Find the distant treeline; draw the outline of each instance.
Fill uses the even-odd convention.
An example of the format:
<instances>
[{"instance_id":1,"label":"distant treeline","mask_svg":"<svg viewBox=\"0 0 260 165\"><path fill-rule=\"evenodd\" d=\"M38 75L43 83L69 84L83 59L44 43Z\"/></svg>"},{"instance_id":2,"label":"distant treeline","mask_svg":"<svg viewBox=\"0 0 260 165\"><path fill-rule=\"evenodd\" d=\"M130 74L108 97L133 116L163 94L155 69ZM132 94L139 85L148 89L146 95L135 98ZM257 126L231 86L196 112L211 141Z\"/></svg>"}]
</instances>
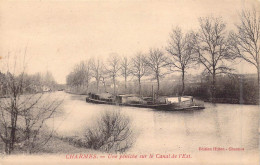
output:
<instances>
[{"instance_id":1,"label":"distant treeline","mask_svg":"<svg viewBox=\"0 0 260 165\"><path fill-rule=\"evenodd\" d=\"M9 94L10 90L8 87L10 86L10 83L16 83L17 85L17 90L21 90L20 92L24 94L34 93L46 91L58 90L60 87L61 89L60 85L57 84L54 78L50 72L47 72L43 74L38 73L31 75L25 73L21 73L21 74L16 76L13 74L9 72L5 73L1 73L0 71L0 96L4 96ZM18 84L22 82L22 86Z\"/></svg>"},{"instance_id":2,"label":"distant treeline","mask_svg":"<svg viewBox=\"0 0 260 165\"><path fill-rule=\"evenodd\" d=\"M216 89L216 96L213 101L211 93L210 83L205 76L196 76L193 80L195 81L187 81L184 95L190 95L202 100L212 102L220 103L243 104L258 104L257 78L255 74L253 76L243 75L237 75L223 75L219 77L217 82ZM177 81L179 76L175 76L174 79L172 77L164 79L161 83L161 87L159 95L164 96L178 96L181 91L181 84ZM138 94L138 82L134 81L129 81L127 84L127 90L123 82L117 81L117 88L118 94ZM88 94L88 92L96 92L96 86L95 82L91 82L88 89L83 86L71 87L67 87L67 91L78 94ZM156 87L156 81L144 81L142 87L142 96L152 96L152 88ZM113 87L110 81L108 81L105 87L100 85L100 92L106 92L113 93Z\"/></svg>"},{"instance_id":3,"label":"distant treeline","mask_svg":"<svg viewBox=\"0 0 260 165\"><path fill-rule=\"evenodd\" d=\"M122 93L133 93L141 95L152 95L150 91L157 95L185 95L187 94L196 96L212 102L247 103L256 104L259 97L260 55L260 47L259 43L260 39L260 20L259 13L254 10L243 10L240 14L240 23L236 24L236 29L228 32L227 25L221 17L203 17L199 18L199 26L197 30L191 30L185 33L180 27L173 28L169 36L168 43L164 48L151 48L145 52L138 52L130 58L126 57L121 58L117 53L110 54L107 59L91 59L81 62L75 66L73 70L67 77L67 84L68 88L71 92L84 93L91 91L98 92L110 92L114 94ZM242 60L255 67L256 71L256 79L248 79L240 75L235 75L235 70L227 64ZM203 80L199 84L195 81L187 82L187 71L191 68L196 69L199 64L204 68L200 76ZM181 76L176 79L169 77L173 73L180 73ZM154 80L156 82L151 88L151 84ZM134 80L134 83L130 83L129 79Z\"/></svg>"},{"instance_id":4,"label":"distant treeline","mask_svg":"<svg viewBox=\"0 0 260 165\"><path fill-rule=\"evenodd\" d=\"M193 83L187 84L187 87L185 93L187 95L191 95L206 101L220 103L242 104L259 104L258 100L259 100L258 92L257 87L258 89L256 74L254 77L250 77L246 75L235 75L229 76L225 75L225 76L218 77L218 79L216 87L216 93L215 98L212 98L212 96L210 90L210 85L209 83L205 81L200 83Z\"/></svg>"}]
</instances>

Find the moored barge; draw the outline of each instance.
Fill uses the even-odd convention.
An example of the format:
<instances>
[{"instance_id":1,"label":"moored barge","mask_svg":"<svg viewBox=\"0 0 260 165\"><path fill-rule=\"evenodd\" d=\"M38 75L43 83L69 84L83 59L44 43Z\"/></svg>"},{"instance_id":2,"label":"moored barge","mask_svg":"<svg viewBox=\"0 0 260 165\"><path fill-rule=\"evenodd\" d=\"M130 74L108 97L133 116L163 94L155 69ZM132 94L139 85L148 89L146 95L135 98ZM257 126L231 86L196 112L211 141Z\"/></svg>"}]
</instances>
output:
<instances>
[{"instance_id":1,"label":"moored barge","mask_svg":"<svg viewBox=\"0 0 260 165\"><path fill-rule=\"evenodd\" d=\"M194 102L193 98L192 96L174 97L164 97L162 96L156 99L156 100L151 97L141 97L134 95L128 94L130 95L117 95L115 96L109 93L103 93L99 94L89 93L88 97L86 97L86 102L97 104L107 104L112 105L127 106L143 108L150 108L160 110L174 111L181 110L198 110L203 109L205 108L203 104Z\"/></svg>"}]
</instances>

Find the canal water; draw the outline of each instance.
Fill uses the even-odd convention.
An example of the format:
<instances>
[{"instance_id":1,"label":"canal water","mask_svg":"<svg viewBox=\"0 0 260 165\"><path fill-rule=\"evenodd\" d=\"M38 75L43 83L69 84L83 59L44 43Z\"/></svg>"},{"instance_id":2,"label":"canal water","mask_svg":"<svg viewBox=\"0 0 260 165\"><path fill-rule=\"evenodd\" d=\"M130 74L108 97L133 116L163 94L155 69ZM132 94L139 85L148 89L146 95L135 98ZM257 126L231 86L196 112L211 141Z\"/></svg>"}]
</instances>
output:
<instances>
[{"instance_id":1,"label":"canal water","mask_svg":"<svg viewBox=\"0 0 260 165\"><path fill-rule=\"evenodd\" d=\"M199 147L205 147L244 148L245 151L254 151L258 149L258 131L259 107L255 105L243 105L221 104L215 104L205 103L205 110L189 111L159 111L146 108L122 107L111 105L99 105L85 102L85 97L76 95L68 94L64 92L56 92L55 94L64 100L62 106L62 112L61 116L48 123L54 126L59 135L68 136L82 136L84 133L84 129L93 123L97 117L106 110L119 110L124 114L128 116L132 119L132 126L137 140L129 152L142 153L167 153L175 151L182 152L189 152L194 153L199 152Z\"/></svg>"}]
</instances>

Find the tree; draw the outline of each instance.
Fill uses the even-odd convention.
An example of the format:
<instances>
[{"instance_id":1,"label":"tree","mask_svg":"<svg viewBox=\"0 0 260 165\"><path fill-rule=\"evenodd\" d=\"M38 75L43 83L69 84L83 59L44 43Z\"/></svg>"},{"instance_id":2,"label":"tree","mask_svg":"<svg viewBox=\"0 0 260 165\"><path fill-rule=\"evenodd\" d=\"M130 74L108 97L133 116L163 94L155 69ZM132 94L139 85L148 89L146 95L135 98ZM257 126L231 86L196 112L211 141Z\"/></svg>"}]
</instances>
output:
<instances>
[{"instance_id":1,"label":"tree","mask_svg":"<svg viewBox=\"0 0 260 165\"><path fill-rule=\"evenodd\" d=\"M195 60L195 56L192 45L191 41L192 37L192 33L188 33L184 35L179 27L175 27L177 28L173 29L171 34L170 35L170 39L168 45L166 49L168 53L169 53L171 57L168 62L168 63L170 66L170 70L173 71L181 71L182 75L182 90L181 95L184 95L185 87L185 74L187 70L188 69L194 65L191 64L194 64Z\"/></svg>"},{"instance_id":2,"label":"tree","mask_svg":"<svg viewBox=\"0 0 260 165\"><path fill-rule=\"evenodd\" d=\"M84 62L80 62L79 64L75 65L73 70L67 77L67 84L73 88L76 88L77 91L82 89L80 89L80 87L84 87L85 81L85 66Z\"/></svg>"},{"instance_id":3,"label":"tree","mask_svg":"<svg viewBox=\"0 0 260 165\"><path fill-rule=\"evenodd\" d=\"M106 71L109 77L111 77L113 82L114 90L114 94L116 94L116 77L118 76L118 72L119 72L121 68L120 63L120 58L116 55L114 55L108 59L107 64Z\"/></svg>"},{"instance_id":4,"label":"tree","mask_svg":"<svg viewBox=\"0 0 260 165\"><path fill-rule=\"evenodd\" d=\"M54 127L52 129L48 134L46 129L45 131L47 132L40 131L43 130L45 125L44 125L47 120L54 117L58 112L58 107L61 105L62 101L56 98L54 98L49 94L44 93L46 94L32 94L28 96L24 96L21 100L20 110L19 114L24 121L23 127L23 134L22 138L24 139L23 145L26 149L28 154L38 150L38 147L40 147L46 144L53 135L54 131Z\"/></svg>"},{"instance_id":5,"label":"tree","mask_svg":"<svg viewBox=\"0 0 260 165\"><path fill-rule=\"evenodd\" d=\"M226 62L235 58L229 53L230 49L230 46L227 41L225 29L226 29L226 25L222 20L222 18L207 17L205 18L201 18L199 19L200 27L198 34L193 35L193 43L192 47L194 48L195 52L200 63L205 67L205 71L212 76L211 77L211 93L214 101L216 89L216 76L219 74L224 73L228 73L233 70L232 69L228 67Z\"/></svg>"},{"instance_id":6,"label":"tree","mask_svg":"<svg viewBox=\"0 0 260 165\"><path fill-rule=\"evenodd\" d=\"M161 78L167 73L163 73L162 69L167 66L167 62L166 64L167 59L163 52L161 50L157 49L150 49L148 57L144 59L145 61L145 63L152 72L154 75L155 80L156 78L157 84L157 94L159 94L160 86L160 78Z\"/></svg>"},{"instance_id":7,"label":"tree","mask_svg":"<svg viewBox=\"0 0 260 165\"><path fill-rule=\"evenodd\" d=\"M5 74L4 74L0 72L0 96L4 95L4 86Z\"/></svg>"},{"instance_id":8,"label":"tree","mask_svg":"<svg viewBox=\"0 0 260 165\"><path fill-rule=\"evenodd\" d=\"M91 61L89 60L86 61L82 61L78 64L76 66L74 72L76 76L76 78L74 78L78 81L78 85L82 87L84 91L86 87L87 92L88 90L89 84L91 77L92 73L91 75L90 65Z\"/></svg>"},{"instance_id":9,"label":"tree","mask_svg":"<svg viewBox=\"0 0 260 165\"><path fill-rule=\"evenodd\" d=\"M124 78L125 82L125 91L127 88L127 79L128 77L131 73L130 67L131 63L129 62L127 57L124 57L121 62L121 73Z\"/></svg>"},{"instance_id":10,"label":"tree","mask_svg":"<svg viewBox=\"0 0 260 165\"><path fill-rule=\"evenodd\" d=\"M96 60L92 59L90 65L91 63L91 69L93 74L93 78L94 77L96 81L96 85L97 93L99 92L99 84L101 80L101 79L103 76L104 68L103 64L101 60L97 59Z\"/></svg>"},{"instance_id":11,"label":"tree","mask_svg":"<svg viewBox=\"0 0 260 165\"><path fill-rule=\"evenodd\" d=\"M53 87L57 84L51 72L49 71L47 71L42 78L43 78L43 84L51 88L52 87Z\"/></svg>"},{"instance_id":12,"label":"tree","mask_svg":"<svg viewBox=\"0 0 260 165\"><path fill-rule=\"evenodd\" d=\"M255 67L257 71L258 81L258 88L259 90L260 78L260 62L259 64L260 58L259 54L260 50L260 19L259 15L254 8L252 11L248 10L243 10L240 15L240 24L236 25L238 32L239 33L234 33L233 31L230 35L230 40L232 48L232 49L231 53L240 58L244 60Z\"/></svg>"},{"instance_id":13,"label":"tree","mask_svg":"<svg viewBox=\"0 0 260 165\"><path fill-rule=\"evenodd\" d=\"M50 97L45 94L39 93L35 93L31 90L29 94L27 89L33 84L29 83L25 83L33 80L26 74L25 69L27 67L18 68L18 62L15 58L13 66L9 67L9 63L7 70L5 74L5 78L3 82L5 87L5 97L0 99L0 138L5 145L5 150L6 154L11 154L14 150L16 145L24 143L23 147L30 153L37 143L42 146L44 144L40 142L39 137L42 137L42 129L45 123L48 119L53 117L57 109L61 103L58 99L50 100ZM45 136L46 138L44 141L45 145L47 143L51 134ZM43 97L44 94L47 97Z\"/></svg>"},{"instance_id":14,"label":"tree","mask_svg":"<svg viewBox=\"0 0 260 165\"><path fill-rule=\"evenodd\" d=\"M138 79L139 95L141 95L141 78L145 75L147 71L147 67L145 63L144 58L145 58L143 54L139 52L133 59L132 57L132 62L131 71L132 75Z\"/></svg>"},{"instance_id":15,"label":"tree","mask_svg":"<svg viewBox=\"0 0 260 165\"><path fill-rule=\"evenodd\" d=\"M88 92L88 90L92 74L91 71L91 62L92 61L88 60L86 61L85 61L83 66L84 78L83 86L85 87L86 86Z\"/></svg>"}]
</instances>

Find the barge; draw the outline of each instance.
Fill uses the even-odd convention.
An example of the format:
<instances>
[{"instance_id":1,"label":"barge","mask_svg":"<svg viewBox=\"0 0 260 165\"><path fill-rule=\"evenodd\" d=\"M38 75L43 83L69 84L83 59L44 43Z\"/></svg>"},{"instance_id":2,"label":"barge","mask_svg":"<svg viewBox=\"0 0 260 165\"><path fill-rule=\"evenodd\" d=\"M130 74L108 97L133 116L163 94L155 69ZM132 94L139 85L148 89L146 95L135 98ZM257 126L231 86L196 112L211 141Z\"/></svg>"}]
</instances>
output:
<instances>
[{"instance_id":1,"label":"barge","mask_svg":"<svg viewBox=\"0 0 260 165\"><path fill-rule=\"evenodd\" d=\"M99 94L89 93L87 97L86 98L86 102L97 104L106 104L110 105L127 106L143 108L150 108L160 110L172 111L189 110L198 110L203 109L205 108L203 103L201 102L199 103L194 101L193 97L191 96L174 97L170 97L162 96L155 99L151 97L142 97L134 95L128 94L130 95L117 95L115 96L109 93L103 93Z\"/></svg>"}]
</instances>

